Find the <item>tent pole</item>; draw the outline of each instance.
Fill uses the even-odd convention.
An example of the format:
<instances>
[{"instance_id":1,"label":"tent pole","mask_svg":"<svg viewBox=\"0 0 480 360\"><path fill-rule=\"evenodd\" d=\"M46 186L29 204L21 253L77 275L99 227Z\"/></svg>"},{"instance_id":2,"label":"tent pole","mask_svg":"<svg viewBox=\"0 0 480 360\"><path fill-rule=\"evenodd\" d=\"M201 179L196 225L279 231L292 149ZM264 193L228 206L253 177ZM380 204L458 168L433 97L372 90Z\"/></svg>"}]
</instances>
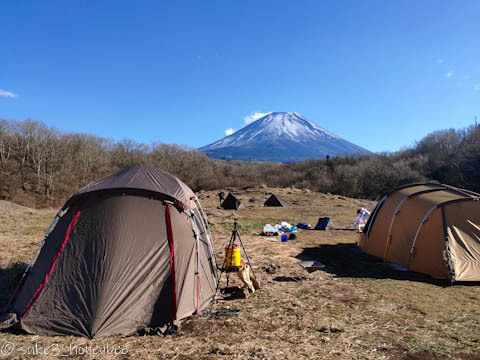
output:
<instances>
[{"instance_id":1,"label":"tent pole","mask_svg":"<svg viewBox=\"0 0 480 360\"><path fill-rule=\"evenodd\" d=\"M399 203L395 209L394 213L391 220L386 243L384 251L384 262L386 262L390 245L392 242L392 233L393 225L402 205L408 198L408 196L405 196Z\"/></svg>"},{"instance_id":2,"label":"tent pole","mask_svg":"<svg viewBox=\"0 0 480 360\"><path fill-rule=\"evenodd\" d=\"M208 254L209 259L209 263L212 271L214 273L215 279L218 279L217 267L216 262L216 255L212 245L211 236L206 230L202 232L202 224L195 214L195 212L190 208L190 214L189 219L191 222L192 229L195 237L199 236L204 235L207 241L201 240L206 246L206 250ZM196 224L197 228L201 231L199 235L195 232L193 224Z\"/></svg>"}]
</instances>

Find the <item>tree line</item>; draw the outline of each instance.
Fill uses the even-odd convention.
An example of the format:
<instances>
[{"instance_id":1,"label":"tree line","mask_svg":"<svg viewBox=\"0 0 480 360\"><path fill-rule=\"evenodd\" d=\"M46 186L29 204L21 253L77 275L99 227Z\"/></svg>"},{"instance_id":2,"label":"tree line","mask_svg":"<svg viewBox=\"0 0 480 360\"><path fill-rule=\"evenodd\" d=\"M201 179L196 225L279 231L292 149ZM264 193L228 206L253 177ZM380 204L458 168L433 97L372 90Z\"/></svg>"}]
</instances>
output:
<instances>
[{"instance_id":1,"label":"tree line","mask_svg":"<svg viewBox=\"0 0 480 360\"><path fill-rule=\"evenodd\" d=\"M347 196L374 199L400 185L413 182L436 181L480 192L480 177L476 175L480 160L480 127L474 125L466 129L456 130L452 129L437 131L425 137L414 146L397 152L358 156L338 157L310 160L293 163L248 162L210 159L202 152L182 146L159 143L145 144L129 140L118 141L87 134L62 132L39 121L30 120L18 121L0 119L0 198L32 206L57 206L83 186L96 179L132 165L143 164L160 168L173 174L189 185L194 191L256 186L308 188L314 191L327 192Z\"/></svg>"}]
</instances>

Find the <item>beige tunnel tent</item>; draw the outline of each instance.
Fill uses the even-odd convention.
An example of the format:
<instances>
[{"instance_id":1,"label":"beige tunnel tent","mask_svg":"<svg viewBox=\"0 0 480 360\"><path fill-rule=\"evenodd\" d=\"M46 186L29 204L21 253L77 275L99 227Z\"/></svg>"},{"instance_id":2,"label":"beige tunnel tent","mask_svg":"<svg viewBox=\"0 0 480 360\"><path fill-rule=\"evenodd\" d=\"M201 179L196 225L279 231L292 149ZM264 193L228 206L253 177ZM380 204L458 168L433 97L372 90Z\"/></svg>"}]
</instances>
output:
<instances>
[{"instance_id":1,"label":"beige tunnel tent","mask_svg":"<svg viewBox=\"0 0 480 360\"><path fill-rule=\"evenodd\" d=\"M480 194L442 184L426 183L406 185L396 189L382 198L370 216L357 244L367 253L382 258L387 261L417 272L428 274L435 278L456 281L480 281Z\"/></svg>"},{"instance_id":2,"label":"beige tunnel tent","mask_svg":"<svg viewBox=\"0 0 480 360\"><path fill-rule=\"evenodd\" d=\"M207 221L197 197L188 186L172 175L159 169L143 166L133 166L101 179L83 188L66 202L56 225L45 241L31 272L27 277L10 310L10 318L16 318L20 327L29 333L41 335L73 335L91 338L100 338L118 335L129 335L152 328L162 328L209 307L216 291L217 279L215 258Z\"/></svg>"}]
</instances>

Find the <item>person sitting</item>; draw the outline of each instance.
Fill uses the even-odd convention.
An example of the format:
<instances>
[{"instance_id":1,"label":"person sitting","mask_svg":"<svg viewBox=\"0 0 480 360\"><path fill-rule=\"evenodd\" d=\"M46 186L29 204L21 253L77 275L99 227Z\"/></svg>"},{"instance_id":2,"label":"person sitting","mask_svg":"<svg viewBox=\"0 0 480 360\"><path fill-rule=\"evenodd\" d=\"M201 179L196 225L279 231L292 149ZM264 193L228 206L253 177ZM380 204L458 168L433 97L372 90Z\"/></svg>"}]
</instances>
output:
<instances>
[{"instance_id":1,"label":"person sitting","mask_svg":"<svg viewBox=\"0 0 480 360\"><path fill-rule=\"evenodd\" d=\"M363 231L363 227L364 228L368 218L370 216L370 212L367 209L363 208L359 208L361 209L357 209L357 215L355 220L353 223L354 226L358 227L358 231L361 232Z\"/></svg>"},{"instance_id":2,"label":"person sitting","mask_svg":"<svg viewBox=\"0 0 480 360\"><path fill-rule=\"evenodd\" d=\"M219 198L220 205L221 205L225 198L225 195L223 191L221 192L220 192L217 194Z\"/></svg>"}]
</instances>

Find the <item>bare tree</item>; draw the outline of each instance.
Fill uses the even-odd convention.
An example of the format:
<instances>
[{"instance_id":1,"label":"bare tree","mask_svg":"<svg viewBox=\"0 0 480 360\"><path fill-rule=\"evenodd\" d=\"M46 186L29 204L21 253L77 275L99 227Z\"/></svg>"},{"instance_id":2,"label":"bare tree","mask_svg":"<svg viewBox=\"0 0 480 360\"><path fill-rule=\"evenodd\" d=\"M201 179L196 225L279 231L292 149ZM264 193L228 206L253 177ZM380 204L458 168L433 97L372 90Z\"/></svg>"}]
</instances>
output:
<instances>
[{"instance_id":1,"label":"bare tree","mask_svg":"<svg viewBox=\"0 0 480 360\"><path fill-rule=\"evenodd\" d=\"M11 198L13 194L14 188L14 184L9 170L9 161L12 154L12 145L13 147L12 134L11 136L12 131L10 123L3 119L0 119L0 164L1 168L0 179L0 193L2 190L2 184L4 188L3 190L6 191L6 197Z\"/></svg>"},{"instance_id":2,"label":"bare tree","mask_svg":"<svg viewBox=\"0 0 480 360\"><path fill-rule=\"evenodd\" d=\"M45 176L42 172L45 168L45 163L49 160L48 157L51 153L49 147L52 143L52 140L57 138L58 131L55 129L47 127L45 124L37 123L31 134L31 144L29 154L36 176L35 187L36 191L41 191L41 190Z\"/></svg>"},{"instance_id":3,"label":"bare tree","mask_svg":"<svg viewBox=\"0 0 480 360\"><path fill-rule=\"evenodd\" d=\"M20 173L21 188L25 191L26 190L26 186L25 169L31 149L33 141L35 131L38 126L38 123L30 119L28 119L22 122L14 122L13 143L14 153L14 157L18 165Z\"/></svg>"}]
</instances>

